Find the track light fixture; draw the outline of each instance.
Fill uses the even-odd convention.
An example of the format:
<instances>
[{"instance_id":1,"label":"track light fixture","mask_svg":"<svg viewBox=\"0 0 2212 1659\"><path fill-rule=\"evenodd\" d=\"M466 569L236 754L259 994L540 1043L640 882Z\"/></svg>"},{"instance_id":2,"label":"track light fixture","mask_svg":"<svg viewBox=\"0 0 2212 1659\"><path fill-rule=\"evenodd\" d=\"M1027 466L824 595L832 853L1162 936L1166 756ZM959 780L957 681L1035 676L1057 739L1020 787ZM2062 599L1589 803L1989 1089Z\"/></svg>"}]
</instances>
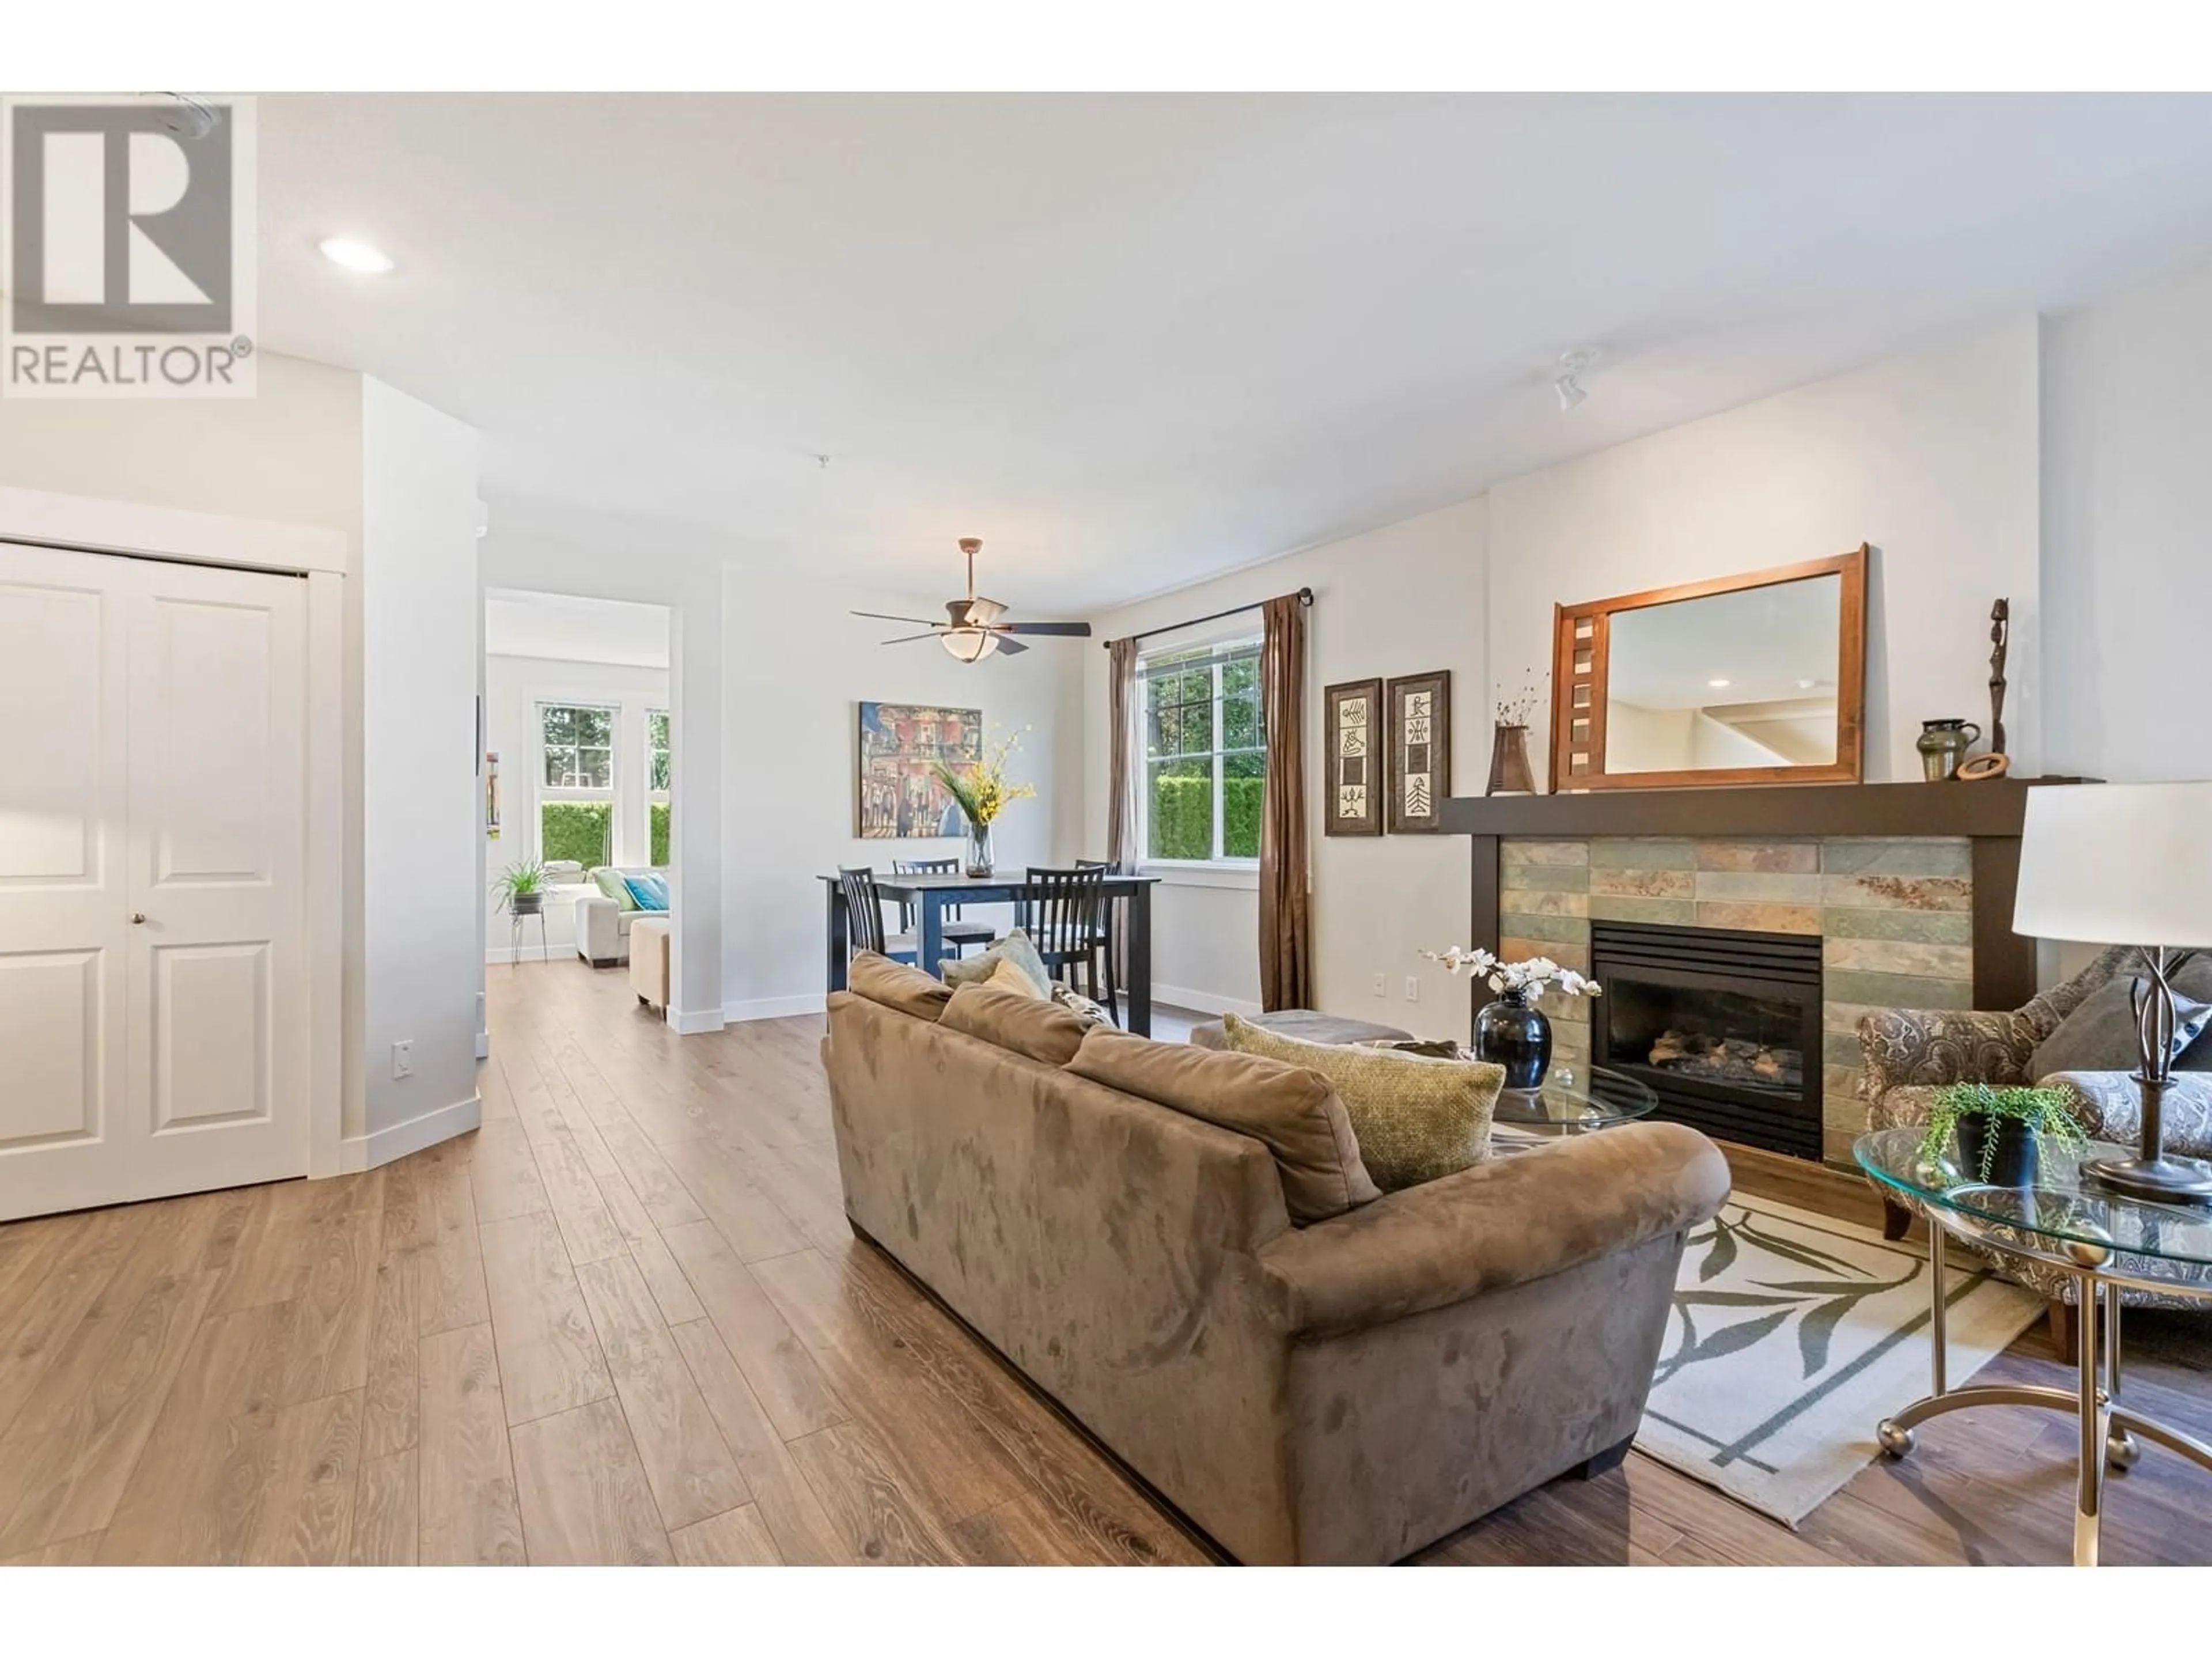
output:
<instances>
[{"instance_id":1,"label":"track light fixture","mask_svg":"<svg viewBox=\"0 0 2212 1659\"><path fill-rule=\"evenodd\" d=\"M1598 354L1595 349L1575 349L1564 353L1559 360L1560 373L1552 383L1562 413L1571 412L1589 395L1577 378L1596 362Z\"/></svg>"}]
</instances>

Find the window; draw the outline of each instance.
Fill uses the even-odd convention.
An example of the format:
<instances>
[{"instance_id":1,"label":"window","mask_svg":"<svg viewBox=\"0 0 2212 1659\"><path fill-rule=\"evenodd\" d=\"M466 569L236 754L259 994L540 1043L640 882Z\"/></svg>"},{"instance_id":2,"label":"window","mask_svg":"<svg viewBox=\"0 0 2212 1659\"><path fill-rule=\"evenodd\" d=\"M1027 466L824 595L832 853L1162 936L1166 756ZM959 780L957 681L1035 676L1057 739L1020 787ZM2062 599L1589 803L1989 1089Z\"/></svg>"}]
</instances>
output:
<instances>
[{"instance_id":1,"label":"window","mask_svg":"<svg viewBox=\"0 0 2212 1659\"><path fill-rule=\"evenodd\" d=\"M1258 682L1259 639L1253 638L1140 658L1138 672L1146 777L1140 808L1145 857L1152 861L1250 861L1259 857L1266 761L1265 732Z\"/></svg>"},{"instance_id":2,"label":"window","mask_svg":"<svg viewBox=\"0 0 2212 1659\"><path fill-rule=\"evenodd\" d=\"M589 868L613 863L614 746L617 710L607 707L571 704L540 704L543 758L539 855L544 860L573 860Z\"/></svg>"},{"instance_id":3,"label":"window","mask_svg":"<svg viewBox=\"0 0 2212 1659\"><path fill-rule=\"evenodd\" d=\"M672 748L669 710L649 709L647 714L648 805L649 863L659 868L669 865L671 805L669 797L672 763Z\"/></svg>"}]
</instances>

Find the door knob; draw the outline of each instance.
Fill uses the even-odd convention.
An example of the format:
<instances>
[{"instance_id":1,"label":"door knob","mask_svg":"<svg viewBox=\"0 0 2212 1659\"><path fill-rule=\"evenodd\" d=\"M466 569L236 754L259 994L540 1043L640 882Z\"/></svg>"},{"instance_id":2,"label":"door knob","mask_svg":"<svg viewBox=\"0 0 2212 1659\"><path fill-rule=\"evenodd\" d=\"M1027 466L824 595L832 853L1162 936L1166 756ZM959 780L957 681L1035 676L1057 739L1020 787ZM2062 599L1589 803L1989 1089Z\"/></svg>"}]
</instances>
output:
<instances>
[{"instance_id":1,"label":"door knob","mask_svg":"<svg viewBox=\"0 0 2212 1659\"><path fill-rule=\"evenodd\" d=\"M131 919L133 925L144 925L149 919L144 913L134 913Z\"/></svg>"}]
</instances>

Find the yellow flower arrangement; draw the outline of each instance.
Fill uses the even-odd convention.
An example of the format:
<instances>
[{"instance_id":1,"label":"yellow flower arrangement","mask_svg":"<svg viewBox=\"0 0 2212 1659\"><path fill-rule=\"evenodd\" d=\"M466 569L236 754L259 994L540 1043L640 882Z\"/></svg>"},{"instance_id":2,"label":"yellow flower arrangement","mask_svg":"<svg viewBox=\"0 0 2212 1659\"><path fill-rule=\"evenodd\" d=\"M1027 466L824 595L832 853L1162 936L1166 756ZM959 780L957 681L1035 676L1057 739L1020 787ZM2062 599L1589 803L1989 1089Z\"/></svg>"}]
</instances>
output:
<instances>
[{"instance_id":1,"label":"yellow flower arrangement","mask_svg":"<svg viewBox=\"0 0 2212 1659\"><path fill-rule=\"evenodd\" d=\"M937 780L951 796L970 824L978 829L988 829L1008 804L1018 799L1034 798L1036 792L1032 785L1011 783L1006 777L1007 763L1018 743L1018 735L1010 735L965 772L956 771L941 762L933 766Z\"/></svg>"}]
</instances>

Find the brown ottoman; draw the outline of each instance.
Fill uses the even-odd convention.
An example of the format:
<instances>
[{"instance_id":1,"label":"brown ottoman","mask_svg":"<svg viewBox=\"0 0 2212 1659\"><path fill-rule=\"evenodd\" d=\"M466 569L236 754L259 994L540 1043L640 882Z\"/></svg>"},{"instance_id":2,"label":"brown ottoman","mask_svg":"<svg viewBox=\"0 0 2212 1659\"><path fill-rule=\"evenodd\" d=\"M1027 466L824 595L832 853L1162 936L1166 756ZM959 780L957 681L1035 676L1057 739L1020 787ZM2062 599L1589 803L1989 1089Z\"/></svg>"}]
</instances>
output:
<instances>
[{"instance_id":1,"label":"brown ottoman","mask_svg":"<svg viewBox=\"0 0 2212 1659\"><path fill-rule=\"evenodd\" d=\"M1248 1017L1247 1023L1286 1036L1321 1044L1338 1045L1411 1039L1413 1034L1401 1029L1371 1022L1331 1016L1309 1009L1279 1011ZM1216 1020L1192 1028L1189 1041L1194 1045L1223 1050L1228 1047L1224 1024Z\"/></svg>"}]
</instances>

